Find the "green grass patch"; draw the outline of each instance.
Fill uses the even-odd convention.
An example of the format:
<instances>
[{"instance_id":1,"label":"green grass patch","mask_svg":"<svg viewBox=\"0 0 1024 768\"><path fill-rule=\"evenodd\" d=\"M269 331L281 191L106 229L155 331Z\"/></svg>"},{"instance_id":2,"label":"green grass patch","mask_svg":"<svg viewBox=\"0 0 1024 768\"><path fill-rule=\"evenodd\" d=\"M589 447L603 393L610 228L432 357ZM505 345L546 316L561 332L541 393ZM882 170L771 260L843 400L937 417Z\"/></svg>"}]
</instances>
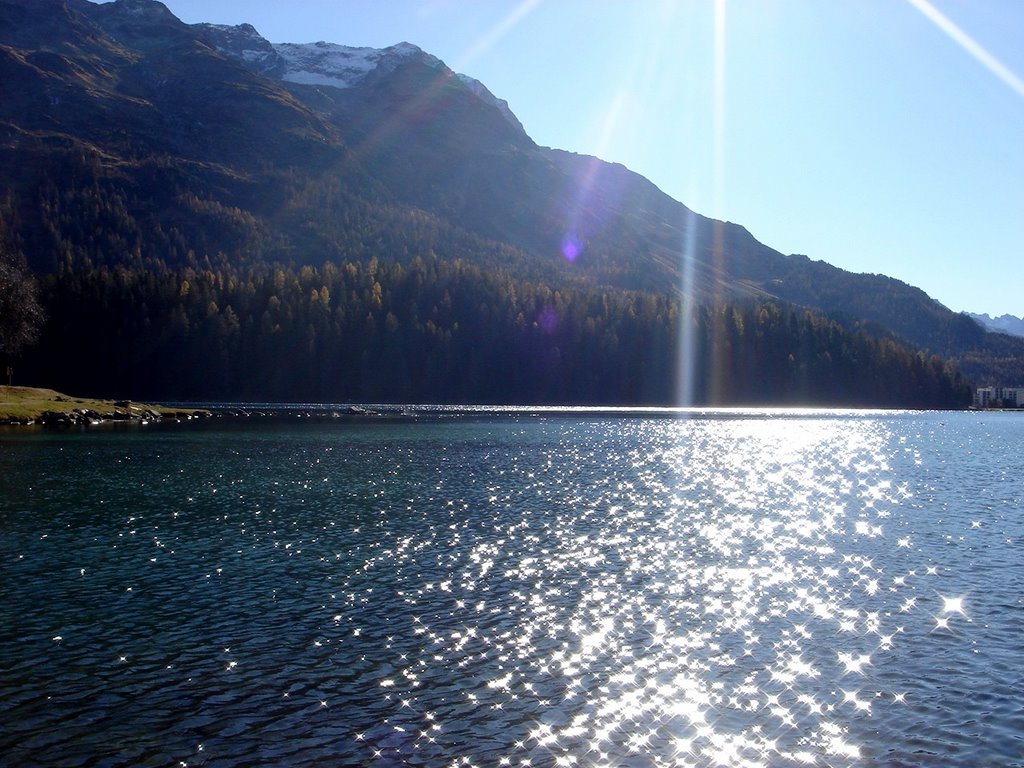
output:
<instances>
[{"instance_id":1,"label":"green grass patch","mask_svg":"<svg viewBox=\"0 0 1024 768\"><path fill-rule=\"evenodd\" d=\"M69 396L51 389L15 386L0 386L0 422L19 422L39 420L44 413L72 413L84 410L93 411L103 416L111 416L115 414L154 412L165 418L183 417L196 413L195 409L172 408L164 406L124 401Z\"/></svg>"}]
</instances>

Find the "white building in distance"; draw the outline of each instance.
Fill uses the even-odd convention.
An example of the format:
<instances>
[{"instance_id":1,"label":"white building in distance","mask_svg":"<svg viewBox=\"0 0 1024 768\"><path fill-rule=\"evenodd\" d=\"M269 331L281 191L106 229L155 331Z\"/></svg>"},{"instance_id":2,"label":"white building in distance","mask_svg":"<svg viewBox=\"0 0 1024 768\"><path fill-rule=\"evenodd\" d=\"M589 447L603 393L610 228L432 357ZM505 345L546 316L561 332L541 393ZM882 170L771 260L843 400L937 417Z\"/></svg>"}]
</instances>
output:
<instances>
[{"instance_id":1,"label":"white building in distance","mask_svg":"<svg viewBox=\"0 0 1024 768\"><path fill-rule=\"evenodd\" d=\"M985 408L998 407L1013 408L1024 407L1024 387L982 387L976 389L974 395L974 407Z\"/></svg>"}]
</instances>

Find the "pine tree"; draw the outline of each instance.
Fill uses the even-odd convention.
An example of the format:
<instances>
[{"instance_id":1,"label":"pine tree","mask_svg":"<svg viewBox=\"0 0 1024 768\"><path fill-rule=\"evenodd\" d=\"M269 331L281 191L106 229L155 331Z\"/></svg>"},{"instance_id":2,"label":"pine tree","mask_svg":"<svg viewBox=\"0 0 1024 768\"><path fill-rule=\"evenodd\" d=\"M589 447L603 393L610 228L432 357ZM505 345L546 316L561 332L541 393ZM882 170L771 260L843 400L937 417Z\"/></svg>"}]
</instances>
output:
<instances>
[{"instance_id":1,"label":"pine tree","mask_svg":"<svg viewBox=\"0 0 1024 768\"><path fill-rule=\"evenodd\" d=\"M5 371L8 385L12 384L13 374L12 361L23 349L36 341L44 319L44 314L39 300L36 280L28 269L24 259L7 250L0 250L0 355L8 359Z\"/></svg>"}]
</instances>

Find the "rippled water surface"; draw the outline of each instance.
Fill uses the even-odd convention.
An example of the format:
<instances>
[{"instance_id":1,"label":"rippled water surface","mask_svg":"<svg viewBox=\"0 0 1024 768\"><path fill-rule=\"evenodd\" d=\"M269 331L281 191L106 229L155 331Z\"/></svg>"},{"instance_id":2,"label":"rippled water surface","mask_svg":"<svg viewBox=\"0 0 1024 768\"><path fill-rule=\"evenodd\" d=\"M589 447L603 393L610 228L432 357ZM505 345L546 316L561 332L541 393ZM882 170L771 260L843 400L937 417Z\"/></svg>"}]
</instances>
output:
<instances>
[{"instance_id":1,"label":"rippled water surface","mask_svg":"<svg viewBox=\"0 0 1024 768\"><path fill-rule=\"evenodd\" d=\"M0 766L563 766L1022 766L1024 760L1024 416L1017 414L733 414L678 419L588 415L429 416L407 421L209 422L130 431L0 433Z\"/></svg>"}]
</instances>

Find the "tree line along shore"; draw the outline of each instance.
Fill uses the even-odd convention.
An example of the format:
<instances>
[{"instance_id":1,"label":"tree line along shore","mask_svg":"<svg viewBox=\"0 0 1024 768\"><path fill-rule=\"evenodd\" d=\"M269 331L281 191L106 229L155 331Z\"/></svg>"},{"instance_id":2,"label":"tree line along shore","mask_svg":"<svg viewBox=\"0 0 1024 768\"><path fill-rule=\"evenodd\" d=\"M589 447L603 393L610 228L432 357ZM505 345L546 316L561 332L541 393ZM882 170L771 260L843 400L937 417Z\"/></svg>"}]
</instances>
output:
<instances>
[{"instance_id":1,"label":"tree line along shore","mask_svg":"<svg viewBox=\"0 0 1024 768\"><path fill-rule=\"evenodd\" d=\"M36 343L26 349L17 368L22 382L53 387L65 392L112 393L151 402L393 403L670 406L679 404L698 405L966 408L971 402L971 387L953 364L907 345L875 326L840 321L807 309L770 301L691 306L675 295L606 289L581 281L552 287L456 260L413 258L410 262L324 263L320 268L223 264L181 269L129 267L64 270L44 278L39 290L47 318Z\"/></svg>"}]
</instances>

